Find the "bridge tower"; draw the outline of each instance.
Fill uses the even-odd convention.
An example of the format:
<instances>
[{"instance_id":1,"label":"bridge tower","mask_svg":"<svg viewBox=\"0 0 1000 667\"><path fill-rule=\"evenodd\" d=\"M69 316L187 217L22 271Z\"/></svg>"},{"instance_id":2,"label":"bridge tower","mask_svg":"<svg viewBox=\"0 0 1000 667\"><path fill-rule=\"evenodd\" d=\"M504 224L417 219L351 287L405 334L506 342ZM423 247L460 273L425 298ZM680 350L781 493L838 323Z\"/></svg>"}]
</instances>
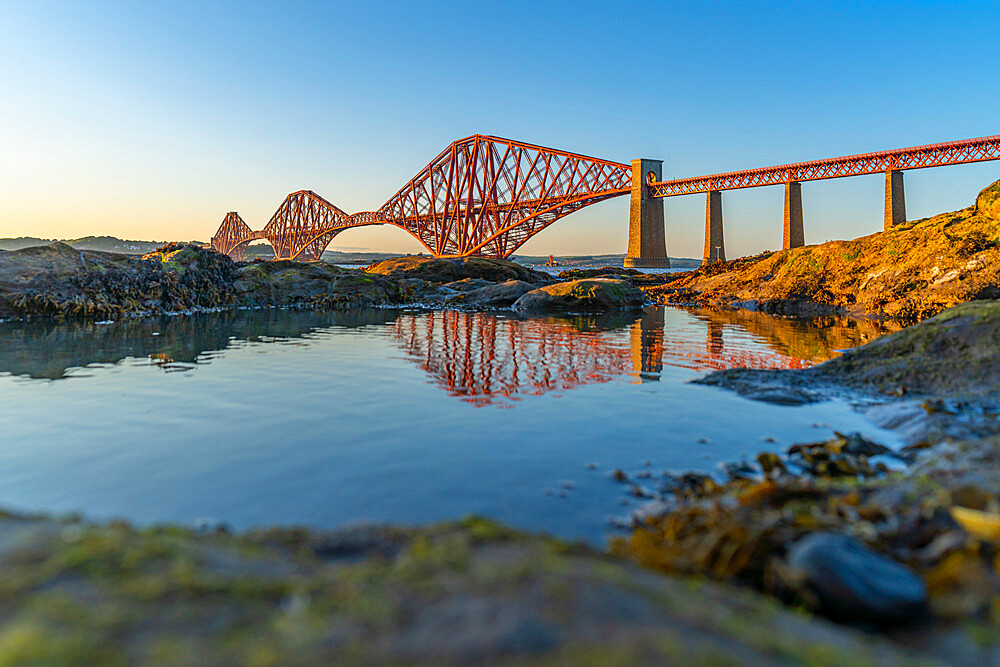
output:
<instances>
[{"instance_id":1,"label":"bridge tower","mask_svg":"<svg viewBox=\"0 0 1000 667\"><path fill-rule=\"evenodd\" d=\"M647 181L647 174L652 173L656 181L662 180L662 161L649 159L634 159L632 163L631 191L628 251L624 263L624 267L647 268L669 268L670 264L666 249L664 215L664 206L662 198L652 196Z\"/></svg>"}]
</instances>

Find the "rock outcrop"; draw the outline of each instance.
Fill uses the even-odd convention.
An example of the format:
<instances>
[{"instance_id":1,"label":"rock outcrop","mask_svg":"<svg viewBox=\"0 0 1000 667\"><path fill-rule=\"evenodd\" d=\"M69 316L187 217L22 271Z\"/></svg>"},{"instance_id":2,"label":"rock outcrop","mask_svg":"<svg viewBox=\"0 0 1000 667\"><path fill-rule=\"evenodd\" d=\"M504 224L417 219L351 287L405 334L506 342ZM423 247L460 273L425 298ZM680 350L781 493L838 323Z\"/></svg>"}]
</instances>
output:
<instances>
[{"instance_id":1,"label":"rock outcrop","mask_svg":"<svg viewBox=\"0 0 1000 667\"><path fill-rule=\"evenodd\" d=\"M388 276L398 279L417 278L433 283L447 283L468 278L475 278L487 280L491 282L503 282L509 280L519 280L537 285L546 285L555 281L549 274L531 269L511 261L477 257L450 259L443 259L415 256L406 256L383 261L366 268L365 272Z\"/></svg>"},{"instance_id":2,"label":"rock outcrop","mask_svg":"<svg viewBox=\"0 0 1000 667\"><path fill-rule=\"evenodd\" d=\"M512 309L528 312L586 311L600 311L641 307L645 300L643 292L625 280L602 278L587 278L551 285L527 292L513 304Z\"/></svg>"},{"instance_id":3,"label":"rock outcrop","mask_svg":"<svg viewBox=\"0 0 1000 667\"><path fill-rule=\"evenodd\" d=\"M789 315L849 314L856 316L882 316L909 325L954 305L977 299L1000 298L1000 180L982 191L972 207L924 219L906 222L891 229L850 241L836 241L708 265L661 286L646 289L652 300L663 303L694 303L717 306L736 306Z\"/></svg>"}]
</instances>

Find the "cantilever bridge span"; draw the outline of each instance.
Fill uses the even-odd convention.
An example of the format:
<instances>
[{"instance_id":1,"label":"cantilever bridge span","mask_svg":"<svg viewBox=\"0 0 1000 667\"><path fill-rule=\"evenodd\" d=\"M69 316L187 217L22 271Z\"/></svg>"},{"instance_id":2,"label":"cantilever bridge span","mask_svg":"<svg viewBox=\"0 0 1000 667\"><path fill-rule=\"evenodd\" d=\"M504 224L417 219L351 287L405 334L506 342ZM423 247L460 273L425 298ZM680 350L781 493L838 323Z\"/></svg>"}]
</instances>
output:
<instances>
[{"instance_id":1,"label":"cantilever bridge span","mask_svg":"<svg viewBox=\"0 0 1000 667\"><path fill-rule=\"evenodd\" d=\"M412 234L435 257L461 257L475 255L507 257L526 241L557 220L581 208L629 192L633 173L628 165L491 136L477 135L453 142L376 211L348 214L312 191L305 190L290 194L261 231L255 232L234 212L228 213L211 243L219 251L241 259L251 241L263 238L273 246L277 258L317 260L331 240L345 229L376 224L392 224Z\"/></svg>"},{"instance_id":2,"label":"cantilever bridge span","mask_svg":"<svg viewBox=\"0 0 1000 667\"><path fill-rule=\"evenodd\" d=\"M661 180L662 161L636 158L630 165L487 135L476 135L453 142L377 210L349 214L314 192L305 190L289 194L262 231L253 231L236 212L229 212L211 242L216 250L242 260L250 242L265 239L274 249L276 258L317 260L337 233L356 227L380 224L396 225L413 235L434 257L509 256L521 245L559 219L586 206L629 193L631 197L628 250L625 266L667 267L663 204L664 197L700 193L707 194L704 261L725 260L721 191L784 184L785 192L783 248L804 246L801 182L882 173L886 176L884 229L905 221L903 170L1000 159L1000 135L689 178Z\"/></svg>"}]
</instances>

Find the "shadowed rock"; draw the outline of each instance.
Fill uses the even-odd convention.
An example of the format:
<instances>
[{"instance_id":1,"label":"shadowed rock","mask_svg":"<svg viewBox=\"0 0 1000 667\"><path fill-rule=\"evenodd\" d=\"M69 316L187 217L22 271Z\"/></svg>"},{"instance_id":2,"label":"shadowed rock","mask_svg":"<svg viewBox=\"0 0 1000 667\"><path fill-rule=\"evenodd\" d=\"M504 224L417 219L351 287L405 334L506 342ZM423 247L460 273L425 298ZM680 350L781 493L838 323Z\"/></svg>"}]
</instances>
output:
<instances>
[{"instance_id":1,"label":"shadowed rock","mask_svg":"<svg viewBox=\"0 0 1000 667\"><path fill-rule=\"evenodd\" d=\"M916 617L925 610L928 595L923 581L904 566L874 551L852 537L836 533L818 532L807 535L792 546L789 551L786 575L788 582L806 595L814 595L821 609L831 616L856 621L863 620L881 624L898 622Z\"/></svg>"}]
</instances>

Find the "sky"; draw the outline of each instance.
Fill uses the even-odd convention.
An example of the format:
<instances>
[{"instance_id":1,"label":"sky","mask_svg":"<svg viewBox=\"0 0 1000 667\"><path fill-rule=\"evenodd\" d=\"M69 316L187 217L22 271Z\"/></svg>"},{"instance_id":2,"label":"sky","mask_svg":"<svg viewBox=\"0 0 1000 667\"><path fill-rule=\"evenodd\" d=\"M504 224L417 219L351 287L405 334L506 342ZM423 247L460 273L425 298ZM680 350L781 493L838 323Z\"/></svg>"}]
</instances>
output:
<instances>
[{"instance_id":1,"label":"sky","mask_svg":"<svg viewBox=\"0 0 1000 667\"><path fill-rule=\"evenodd\" d=\"M453 140L481 132L624 162L640 156L664 160L665 178L700 175L937 142L999 134L1000 2L422 2L26 2L0 0L0 237L74 238L96 234L148 240L209 240L227 211L237 210L253 229L261 229L289 191L312 189L348 212L376 209ZM803 184L806 243L854 238L882 229L884 177L876 175ZM619 253L626 248L628 197L620 197L569 215L523 245L521 255ZM780 186L723 193L726 249L730 257L781 247L783 192ZM910 219L968 206L979 190L1000 177L1000 161L906 172L906 206ZM669 255L701 257L704 231L704 195L665 199ZM423 247L399 228L378 225L338 235L329 249L419 252Z\"/></svg>"}]
</instances>

